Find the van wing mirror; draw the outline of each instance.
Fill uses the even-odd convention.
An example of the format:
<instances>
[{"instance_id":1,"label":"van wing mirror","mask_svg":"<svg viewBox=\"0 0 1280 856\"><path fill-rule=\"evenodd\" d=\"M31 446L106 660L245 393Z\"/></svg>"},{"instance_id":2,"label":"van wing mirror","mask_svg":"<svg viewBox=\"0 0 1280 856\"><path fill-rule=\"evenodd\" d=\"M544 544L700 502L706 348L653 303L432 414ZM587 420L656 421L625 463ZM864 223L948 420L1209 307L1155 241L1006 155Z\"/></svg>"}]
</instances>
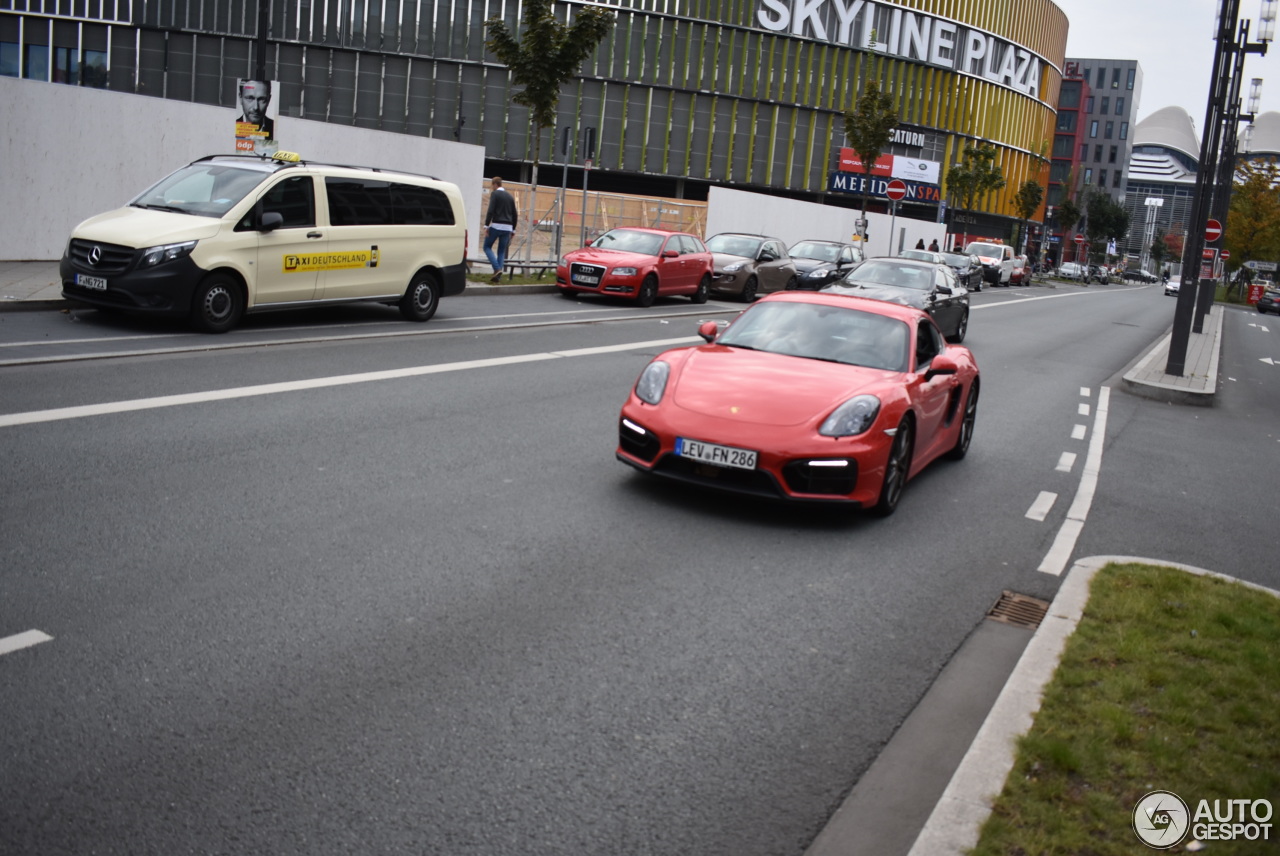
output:
<instances>
[{"instance_id":1,"label":"van wing mirror","mask_svg":"<svg viewBox=\"0 0 1280 856\"><path fill-rule=\"evenodd\" d=\"M258 230L264 232L270 232L283 226L283 216L278 212L264 212L259 219Z\"/></svg>"}]
</instances>

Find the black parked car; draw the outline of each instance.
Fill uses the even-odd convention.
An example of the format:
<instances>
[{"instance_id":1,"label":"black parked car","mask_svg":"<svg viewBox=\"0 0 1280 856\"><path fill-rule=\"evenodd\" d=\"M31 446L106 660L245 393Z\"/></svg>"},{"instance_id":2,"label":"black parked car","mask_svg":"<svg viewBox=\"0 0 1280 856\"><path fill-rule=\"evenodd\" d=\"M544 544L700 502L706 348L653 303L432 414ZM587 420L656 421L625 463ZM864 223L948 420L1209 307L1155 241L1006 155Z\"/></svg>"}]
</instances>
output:
<instances>
[{"instance_id":1,"label":"black parked car","mask_svg":"<svg viewBox=\"0 0 1280 856\"><path fill-rule=\"evenodd\" d=\"M1266 289L1256 305L1258 312L1264 314L1269 312L1273 312L1280 316L1280 290L1272 288Z\"/></svg>"},{"instance_id":2,"label":"black parked car","mask_svg":"<svg viewBox=\"0 0 1280 856\"><path fill-rule=\"evenodd\" d=\"M966 336L969 316L969 299L967 290L961 288L950 266L903 258L873 258L865 261L853 268L843 279L822 290L827 293L882 300L921 309L931 316L949 341L960 344Z\"/></svg>"},{"instance_id":3,"label":"black parked car","mask_svg":"<svg viewBox=\"0 0 1280 856\"><path fill-rule=\"evenodd\" d=\"M819 290L839 279L855 264L862 261L864 257L862 249L854 244L836 241L816 240L802 240L793 245L788 251L798 271L798 288L804 290Z\"/></svg>"},{"instance_id":4,"label":"black parked car","mask_svg":"<svg viewBox=\"0 0 1280 856\"><path fill-rule=\"evenodd\" d=\"M946 264L951 267L959 282L971 291L981 291L983 287L983 267L981 261L977 257L964 253L943 253Z\"/></svg>"}]
</instances>

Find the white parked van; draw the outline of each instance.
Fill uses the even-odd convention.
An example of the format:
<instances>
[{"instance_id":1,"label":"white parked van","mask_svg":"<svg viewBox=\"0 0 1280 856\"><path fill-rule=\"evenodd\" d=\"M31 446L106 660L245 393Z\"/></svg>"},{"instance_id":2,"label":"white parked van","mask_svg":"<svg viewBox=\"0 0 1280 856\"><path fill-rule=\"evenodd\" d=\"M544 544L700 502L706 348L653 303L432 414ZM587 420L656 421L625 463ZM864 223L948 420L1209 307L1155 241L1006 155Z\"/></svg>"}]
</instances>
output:
<instances>
[{"instance_id":1,"label":"white parked van","mask_svg":"<svg viewBox=\"0 0 1280 856\"><path fill-rule=\"evenodd\" d=\"M1012 247L1007 245L987 242L974 241L967 245L965 252L978 257L982 264L984 281L999 286L1009 286L1011 281L1014 267L1014 256Z\"/></svg>"},{"instance_id":2,"label":"white parked van","mask_svg":"<svg viewBox=\"0 0 1280 856\"><path fill-rule=\"evenodd\" d=\"M175 171L122 208L89 218L74 229L60 265L64 297L96 307L140 313L187 316L198 329L216 333L232 329L244 313L350 302L376 302L398 306L404 318L424 322L434 316L440 297L459 294L465 289L466 228L461 194L454 184L429 177L371 168L312 163L286 152L268 158L256 155L207 156Z\"/></svg>"}]
</instances>

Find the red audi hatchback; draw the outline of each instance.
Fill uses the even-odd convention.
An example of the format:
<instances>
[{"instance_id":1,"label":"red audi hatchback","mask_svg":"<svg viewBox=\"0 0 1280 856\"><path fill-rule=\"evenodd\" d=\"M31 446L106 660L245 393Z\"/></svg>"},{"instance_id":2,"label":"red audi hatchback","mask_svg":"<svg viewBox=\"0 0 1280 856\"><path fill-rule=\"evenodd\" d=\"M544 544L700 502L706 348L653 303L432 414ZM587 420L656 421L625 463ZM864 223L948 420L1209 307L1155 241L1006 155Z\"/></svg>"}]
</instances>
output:
<instances>
[{"instance_id":1,"label":"red audi hatchback","mask_svg":"<svg viewBox=\"0 0 1280 856\"><path fill-rule=\"evenodd\" d=\"M559 260L556 277L560 294L570 297L586 293L631 298L641 306L650 307L659 296L687 295L693 303L705 303L713 274L713 257L700 239L688 233L646 228L615 228L600 236L587 247L569 253Z\"/></svg>"}]
</instances>

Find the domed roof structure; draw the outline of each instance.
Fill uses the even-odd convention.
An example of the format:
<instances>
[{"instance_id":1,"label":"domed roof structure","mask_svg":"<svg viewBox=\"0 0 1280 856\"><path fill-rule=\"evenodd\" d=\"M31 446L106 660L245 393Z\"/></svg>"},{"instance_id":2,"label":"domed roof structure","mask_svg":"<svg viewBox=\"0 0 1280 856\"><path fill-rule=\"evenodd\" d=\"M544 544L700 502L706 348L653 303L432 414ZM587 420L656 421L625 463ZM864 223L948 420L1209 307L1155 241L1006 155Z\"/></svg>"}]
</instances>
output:
<instances>
[{"instance_id":1,"label":"domed roof structure","mask_svg":"<svg viewBox=\"0 0 1280 856\"><path fill-rule=\"evenodd\" d=\"M1280 155L1280 112L1270 111L1257 116L1252 126L1253 130L1250 136L1247 147L1242 138L1239 148L1241 153L1249 156L1258 155Z\"/></svg>"},{"instance_id":2,"label":"domed roof structure","mask_svg":"<svg viewBox=\"0 0 1280 856\"><path fill-rule=\"evenodd\" d=\"M1153 145L1175 150L1184 154L1194 161L1199 159L1200 143L1193 120L1186 110L1177 106L1170 106L1156 111L1138 123L1133 130L1133 146Z\"/></svg>"}]
</instances>

